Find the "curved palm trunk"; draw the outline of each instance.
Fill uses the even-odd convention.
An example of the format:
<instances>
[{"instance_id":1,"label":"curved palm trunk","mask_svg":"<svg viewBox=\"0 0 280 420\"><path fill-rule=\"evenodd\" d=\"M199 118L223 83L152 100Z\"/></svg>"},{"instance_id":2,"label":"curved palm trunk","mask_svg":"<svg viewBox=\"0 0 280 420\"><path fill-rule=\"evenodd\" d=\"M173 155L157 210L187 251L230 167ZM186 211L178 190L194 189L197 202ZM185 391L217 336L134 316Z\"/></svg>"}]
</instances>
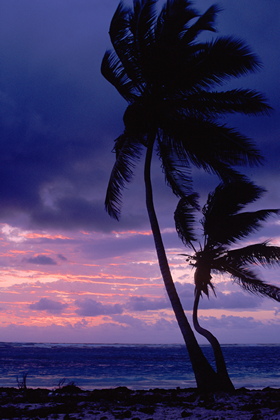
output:
<instances>
[{"instance_id":1,"label":"curved palm trunk","mask_svg":"<svg viewBox=\"0 0 280 420\"><path fill-rule=\"evenodd\" d=\"M201 392L211 392L223 390L223 387L217 374L207 360L198 344L193 332L187 319L178 295L172 278L163 243L154 207L151 180L151 163L153 148L153 141L147 146L147 151L145 163L145 170L144 174L145 178L146 198L146 204L156 249L158 259L161 272L167 293L185 342L189 355L197 383L198 390Z\"/></svg>"},{"instance_id":2,"label":"curved palm trunk","mask_svg":"<svg viewBox=\"0 0 280 420\"><path fill-rule=\"evenodd\" d=\"M229 377L227 370L226 365L222 351L219 343L215 336L209 331L201 327L198 321L198 308L200 297L201 291L196 287L194 304L193 311L193 321L194 327L196 331L207 339L211 345L214 353L215 361L218 375L224 391L233 391L234 387Z\"/></svg>"}]
</instances>

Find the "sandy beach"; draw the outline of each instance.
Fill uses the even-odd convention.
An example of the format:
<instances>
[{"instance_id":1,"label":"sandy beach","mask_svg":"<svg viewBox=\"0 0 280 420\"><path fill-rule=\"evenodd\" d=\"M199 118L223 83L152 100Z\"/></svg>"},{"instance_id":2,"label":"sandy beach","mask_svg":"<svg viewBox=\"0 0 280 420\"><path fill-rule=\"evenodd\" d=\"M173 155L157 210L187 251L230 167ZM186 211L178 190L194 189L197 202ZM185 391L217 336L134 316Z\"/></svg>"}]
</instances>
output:
<instances>
[{"instance_id":1,"label":"sandy beach","mask_svg":"<svg viewBox=\"0 0 280 420\"><path fill-rule=\"evenodd\" d=\"M47 389L32 389L0 388L0 394L1 420L12 419L48 419L67 420L71 419L90 420L111 420L120 419L143 420L176 420L185 418L190 419L207 419L212 420L231 419L258 420L263 419L280 420L280 389L266 388L262 390L249 390L242 388L230 394L218 393L205 396L199 396L194 389L173 389L131 390L125 387L110 389L87 391L82 390L74 385L69 385L59 389L51 391Z\"/></svg>"}]
</instances>

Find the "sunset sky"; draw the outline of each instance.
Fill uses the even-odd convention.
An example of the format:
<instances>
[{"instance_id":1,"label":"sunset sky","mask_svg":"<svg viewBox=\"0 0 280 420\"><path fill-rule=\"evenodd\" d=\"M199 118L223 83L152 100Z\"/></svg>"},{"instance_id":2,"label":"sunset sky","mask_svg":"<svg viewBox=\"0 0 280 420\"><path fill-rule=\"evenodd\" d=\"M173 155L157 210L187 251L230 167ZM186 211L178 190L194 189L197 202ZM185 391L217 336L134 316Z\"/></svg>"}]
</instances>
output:
<instances>
[{"instance_id":1,"label":"sunset sky","mask_svg":"<svg viewBox=\"0 0 280 420\"><path fill-rule=\"evenodd\" d=\"M181 343L182 339L165 293L157 262L145 207L141 162L136 171L135 179L125 191L121 220L117 222L109 217L104 210L104 200L107 182L114 161L113 142L123 129L122 116L126 105L115 90L100 74L100 64L105 50L111 47L108 32L110 21L117 5L118 0L0 0L0 136L1 140L0 167L0 341L116 343ZM246 169L246 173L258 184L266 188L268 193L252 208L280 208L280 140L280 92L279 79L280 57L279 41L280 29L280 0L254 0L252 8L252 0L225 0L218 2L224 9L218 16L217 25L219 35L233 35L246 41L262 60L263 68L257 74L234 81L224 88L241 87L256 89L264 93L274 110L270 116L256 117L232 117L225 120L255 141L265 157L265 166ZM222 343L280 343L280 304L272 300L259 298L244 292L228 279L218 276L215 280L217 295L203 300L200 313L202 325L211 330ZM190 320L193 297L193 272L180 254L187 252L174 231L173 213L177 204L170 189L164 185L163 175L159 165L155 164L154 177L156 206L167 252L178 291ZM248 238L246 243L268 239L280 247L280 217L269 220L258 234ZM203 199L218 183L218 178L193 170L195 185ZM280 268L261 272L263 278L280 287ZM194 4L201 11L205 11L214 1L200 0Z\"/></svg>"}]
</instances>

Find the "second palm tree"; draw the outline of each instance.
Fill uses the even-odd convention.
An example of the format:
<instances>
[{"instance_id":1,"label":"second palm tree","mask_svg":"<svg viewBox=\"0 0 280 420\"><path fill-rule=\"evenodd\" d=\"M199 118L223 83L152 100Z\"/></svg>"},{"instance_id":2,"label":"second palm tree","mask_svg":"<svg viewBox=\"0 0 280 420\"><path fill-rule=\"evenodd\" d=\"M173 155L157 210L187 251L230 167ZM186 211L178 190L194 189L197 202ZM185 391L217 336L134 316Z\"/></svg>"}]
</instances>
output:
<instances>
[{"instance_id":1,"label":"second palm tree","mask_svg":"<svg viewBox=\"0 0 280 420\"><path fill-rule=\"evenodd\" d=\"M212 274L227 274L236 282L249 292L269 297L280 302L280 288L266 283L252 270L252 265L259 265L265 267L276 265L280 266L280 247L264 242L238 248L230 249L230 247L238 241L244 239L251 233L261 228L261 222L266 220L269 216L280 213L278 209L269 209L250 212L240 212L247 204L252 203L261 196L264 190L248 181L240 181L219 185L213 193L209 194L207 202L202 211L203 217L201 223L203 230L203 237L198 250L197 247L198 239L195 233L196 227L194 215L195 207L190 205L190 200L186 198L179 201L175 214L175 221L177 232L184 243L194 252L187 256L187 261L195 267L194 279L195 283L195 294L193 312L193 321L195 329L209 341L213 349L216 363L217 372L222 381L228 382L228 373L219 342L213 334L201 326L198 320L198 308L200 299L203 294L209 297L209 289L215 291L212 279Z\"/></svg>"}]
</instances>

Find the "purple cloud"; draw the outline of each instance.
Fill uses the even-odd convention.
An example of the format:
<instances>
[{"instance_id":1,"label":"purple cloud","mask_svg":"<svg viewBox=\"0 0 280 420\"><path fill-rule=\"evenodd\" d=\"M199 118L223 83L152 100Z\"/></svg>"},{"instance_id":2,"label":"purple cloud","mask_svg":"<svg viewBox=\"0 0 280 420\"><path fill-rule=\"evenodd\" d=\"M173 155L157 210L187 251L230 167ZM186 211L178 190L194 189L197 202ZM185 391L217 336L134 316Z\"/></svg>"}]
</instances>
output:
<instances>
[{"instance_id":1,"label":"purple cloud","mask_svg":"<svg viewBox=\"0 0 280 420\"><path fill-rule=\"evenodd\" d=\"M57 256L60 260L65 261L67 261L67 259L64 255L60 254L57 255Z\"/></svg>"},{"instance_id":2,"label":"purple cloud","mask_svg":"<svg viewBox=\"0 0 280 420\"><path fill-rule=\"evenodd\" d=\"M123 310L122 306L120 304L116 304L112 305L111 304L105 305L92 299L88 298L89 299L77 300L76 300L75 304L79 307L76 311L77 314L81 316L92 316L92 317L101 315L105 315L122 314Z\"/></svg>"},{"instance_id":3,"label":"purple cloud","mask_svg":"<svg viewBox=\"0 0 280 420\"><path fill-rule=\"evenodd\" d=\"M165 299L149 299L145 297L133 296L129 299L128 305L127 303L127 308L133 311L137 311L156 310L170 308L170 303Z\"/></svg>"},{"instance_id":4,"label":"purple cloud","mask_svg":"<svg viewBox=\"0 0 280 420\"><path fill-rule=\"evenodd\" d=\"M260 307L263 302L263 300L259 297L249 293L244 293L241 291L231 291L226 293L219 291L217 285L216 293L215 297L211 292L209 299L204 295L200 301L199 309L222 309L239 310L256 309ZM177 282L176 285L177 290L180 297L185 310L192 310L193 306L194 294L194 286L188 283L186 284L182 284Z\"/></svg>"},{"instance_id":5,"label":"purple cloud","mask_svg":"<svg viewBox=\"0 0 280 420\"><path fill-rule=\"evenodd\" d=\"M50 257L43 255L37 255L37 256L26 259L27 262L32 264L45 265L55 265L57 264L55 260Z\"/></svg>"},{"instance_id":6,"label":"purple cloud","mask_svg":"<svg viewBox=\"0 0 280 420\"><path fill-rule=\"evenodd\" d=\"M28 306L32 310L42 311L46 311L53 314L59 314L65 309L69 306L60 302L51 300L47 298L42 298L37 302Z\"/></svg>"},{"instance_id":7,"label":"purple cloud","mask_svg":"<svg viewBox=\"0 0 280 420\"><path fill-rule=\"evenodd\" d=\"M260 298L248 293L247 294L237 291L239 292L221 293L217 292L217 296L211 296L210 299L205 298L201 300L200 309L236 309L240 310L245 309L254 309L260 307L262 302Z\"/></svg>"}]
</instances>

